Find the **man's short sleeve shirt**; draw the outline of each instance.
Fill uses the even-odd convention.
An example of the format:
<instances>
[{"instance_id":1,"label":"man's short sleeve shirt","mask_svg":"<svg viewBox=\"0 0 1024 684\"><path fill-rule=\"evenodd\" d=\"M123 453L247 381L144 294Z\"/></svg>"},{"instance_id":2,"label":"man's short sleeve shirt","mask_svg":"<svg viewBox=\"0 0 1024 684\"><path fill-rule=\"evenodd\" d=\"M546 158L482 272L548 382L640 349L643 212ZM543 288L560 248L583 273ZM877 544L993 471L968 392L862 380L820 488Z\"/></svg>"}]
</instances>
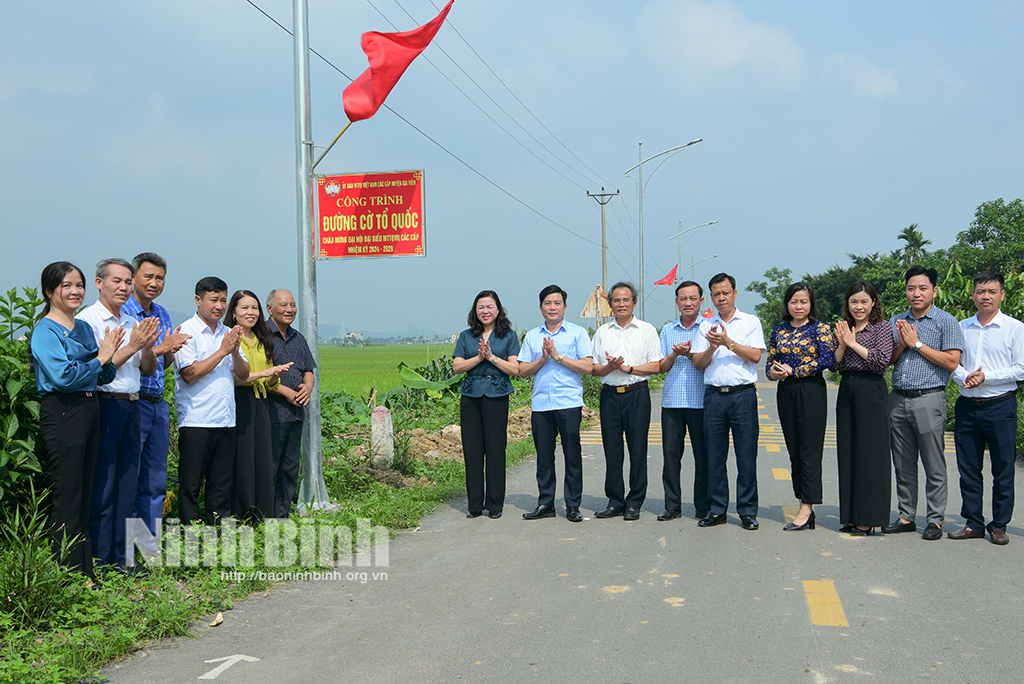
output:
<instances>
[{"instance_id":1,"label":"man's short sleeve shirt","mask_svg":"<svg viewBox=\"0 0 1024 684\"><path fill-rule=\"evenodd\" d=\"M623 366L637 366L661 359L660 347L657 330L650 324L634 317L625 327L621 326L614 320L601 326L596 332L593 341L593 359L596 364L607 364L607 355L614 357L624 357ZM632 375L620 370L615 370L600 379L603 384L617 386L634 384L646 380L646 376Z\"/></svg>"},{"instance_id":2,"label":"man's short sleeve shirt","mask_svg":"<svg viewBox=\"0 0 1024 684\"><path fill-rule=\"evenodd\" d=\"M534 385L531 403L532 410L536 412L567 409L584 406L581 374L568 368L549 357L534 376ZM587 331L578 325L563 321L556 333L550 333L545 324L528 331L521 347L518 361L531 363L542 357L542 345L545 337L551 337L559 354L576 359L591 357L591 342Z\"/></svg>"},{"instance_id":3,"label":"man's short sleeve shirt","mask_svg":"<svg viewBox=\"0 0 1024 684\"><path fill-rule=\"evenodd\" d=\"M289 326L286 335L282 335L272 320L267 322L273 334L275 343L273 363L278 366L292 361L292 366L280 375L281 385L296 391L303 380L305 373L312 373L316 367L316 363L306 339L293 326ZM272 422L298 422L304 420L304 407L294 405L282 396L272 392L269 396L268 410Z\"/></svg>"},{"instance_id":4,"label":"man's short sleeve shirt","mask_svg":"<svg viewBox=\"0 0 1024 684\"><path fill-rule=\"evenodd\" d=\"M137 321L130 316L113 314L99 301L98 301L75 316L91 327L97 342L100 343L106 334L106 330L112 330L119 326L123 326L125 334L119 350L129 343ZM126 393L130 394L140 392L141 384L141 364L142 352L138 351L117 369L116 377L110 383L96 387L97 391L103 392Z\"/></svg>"},{"instance_id":5,"label":"man's short sleeve shirt","mask_svg":"<svg viewBox=\"0 0 1024 684\"><path fill-rule=\"evenodd\" d=\"M175 354L175 400L179 427L200 427L215 428L234 427L236 423L236 410L234 393L233 362L231 355L225 356L213 370L192 383L187 383L181 378L180 371L198 361L204 360L214 354L220 347L228 328L219 321L214 331L197 314L181 325L181 332L191 335L192 339ZM240 349L239 354L244 356Z\"/></svg>"},{"instance_id":6,"label":"man's short sleeve shirt","mask_svg":"<svg viewBox=\"0 0 1024 684\"><path fill-rule=\"evenodd\" d=\"M172 331L173 325L168 312L165 308L155 302L151 303L151 313L147 315L133 293L125 305L121 307L122 315L129 316L138 322L142 322L147 317L153 316L158 318L160 322L160 329L157 337L154 346L160 345L168 333ZM164 393L165 362L163 355L157 355L157 371L151 376L141 375L141 391L145 394L162 397Z\"/></svg>"},{"instance_id":7,"label":"man's short sleeve shirt","mask_svg":"<svg viewBox=\"0 0 1024 684\"><path fill-rule=\"evenodd\" d=\"M666 374L662 392L662 407L669 408L702 409L705 386L704 371L696 369L690 359L681 356L676 358L673 365ZM691 351L699 332L701 319L697 318L689 328L683 326L678 317L663 327L660 336L660 351L663 358L671 354L673 345L691 341Z\"/></svg>"},{"instance_id":8,"label":"man's short sleeve shirt","mask_svg":"<svg viewBox=\"0 0 1024 684\"><path fill-rule=\"evenodd\" d=\"M736 310L732 317L727 323L723 321L718 313L701 323L699 333L691 349L691 353L701 353L711 346L705 337L713 326L718 326L719 332L724 328L729 338L738 345L764 350L766 349L762 324L757 316ZM711 362L704 370L704 383L713 386L733 386L756 383L758 378L757 373L757 364L746 360L723 346L719 346L714 352Z\"/></svg>"},{"instance_id":9,"label":"man's short sleeve shirt","mask_svg":"<svg viewBox=\"0 0 1024 684\"><path fill-rule=\"evenodd\" d=\"M920 342L936 350L943 351L954 349L963 351L965 346L962 329L954 317L933 305L921 318L915 318L909 310L895 316L891 321L895 345L900 343L897 327L897 321L902 320L915 326ZM918 350L908 347L900 355L893 366L892 386L899 389L916 390L944 387L948 382L952 372L929 361Z\"/></svg>"}]
</instances>

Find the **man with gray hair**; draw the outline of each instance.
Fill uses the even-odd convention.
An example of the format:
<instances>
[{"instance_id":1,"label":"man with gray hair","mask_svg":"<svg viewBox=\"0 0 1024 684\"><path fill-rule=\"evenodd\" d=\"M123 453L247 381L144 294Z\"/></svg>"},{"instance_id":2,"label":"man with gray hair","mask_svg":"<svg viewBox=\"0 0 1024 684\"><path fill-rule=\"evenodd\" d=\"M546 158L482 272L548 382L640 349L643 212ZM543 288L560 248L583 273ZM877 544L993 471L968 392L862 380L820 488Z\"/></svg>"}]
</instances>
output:
<instances>
[{"instance_id":1,"label":"man with gray hair","mask_svg":"<svg viewBox=\"0 0 1024 684\"><path fill-rule=\"evenodd\" d=\"M651 403L647 377L660 371L661 354L658 333L652 325L632 316L637 302L637 291L631 283L620 282L613 285L607 297L615 318L598 329L593 340L593 375L601 378L600 411L602 439L606 464L605 493L608 498L607 508L595 513L596 518L623 516L626 521L638 520L647 490L647 457L651 412ZM624 459L623 436L629 450L629 492L625 491L622 472Z\"/></svg>"},{"instance_id":2,"label":"man with gray hair","mask_svg":"<svg viewBox=\"0 0 1024 684\"><path fill-rule=\"evenodd\" d=\"M292 327L297 311L295 299L287 289L275 289L270 292L266 301L270 329L275 338L274 355L276 364L292 363L291 367L280 375L280 383L270 393L269 411L271 422L271 440L275 487L275 518L289 517L291 504L297 489L301 450L301 438L304 419L304 408L308 403L315 385L315 361L305 337Z\"/></svg>"},{"instance_id":3,"label":"man with gray hair","mask_svg":"<svg viewBox=\"0 0 1024 684\"><path fill-rule=\"evenodd\" d=\"M99 293L99 300L76 316L90 326L98 344L108 331L121 326L125 331L124 341L111 360L118 369L115 378L108 384L97 387L99 401L100 441L91 500L89 532L96 566L112 566L114 571L133 575L146 573L143 565L126 566L125 549L126 524L133 515L137 486L141 443L138 404L142 375L152 375L158 365L152 349L159 329L159 319L149 318L139 324L131 316L122 315L121 308L131 295L134 267L123 259L112 258L100 261L96 266L95 283Z\"/></svg>"}]
</instances>

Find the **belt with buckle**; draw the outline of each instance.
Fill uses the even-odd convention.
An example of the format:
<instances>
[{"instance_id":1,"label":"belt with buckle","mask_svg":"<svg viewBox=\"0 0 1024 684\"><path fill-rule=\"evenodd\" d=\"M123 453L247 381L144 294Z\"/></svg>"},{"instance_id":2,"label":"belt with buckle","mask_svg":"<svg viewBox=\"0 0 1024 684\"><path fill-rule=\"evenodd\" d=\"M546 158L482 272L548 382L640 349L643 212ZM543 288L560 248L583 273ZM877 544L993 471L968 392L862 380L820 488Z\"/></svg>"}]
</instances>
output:
<instances>
[{"instance_id":1,"label":"belt with buckle","mask_svg":"<svg viewBox=\"0 0 1024 684\"><path fill-rule=\"evenodd\" d=\"M708 388L721 393L732 393L754 388L755 384L751 383L732 386L719 386L707 385Z\"/></svg>"},{"instance_id":2,"label":"belt with buckle","mask_svg":"<svg viewBox=\"0 0 1024 684\"><path fill-rule=\"evenodd\" d=\"M140 398L140 393L119 393L103 391L97 391L96 393L99 397L103 398L132 401L136 401Z\"/></svg>"},{"instance_id":3,"label":"belt with buckle","mask_svg":"<svg viewBox=\"0 0 1024 684\"><path fill-rule=\"evenodd\" d=\"M962 398L974 405L979 407L989 405L1000 403L1015 397L1017 391L1011 391L1006 393L992 397L970 397L961 395Z\"/></svg>"},{"instance_id":4,"label":"belt with buckle","mask_svg":"<svg viewBox=\"0 0 1024 684\"><path fill-rule=\"evenodd\" d=\"M944 392L946 388L944 387L936 387L917 390L893 388L894 392L908 398L916 398L927 394L939 392Z\"/></svg>"},{"instance_id":5,"label":"belt with buckle","mask_svg":"<svg viewBox=\"0 0 1024 684\"><path fill-rule=\"evenodd\" d=\"M603 387L618 394L622 394L646 387L648 386L648 381L644 380L630 385L603 385Z\"/></svg>"},{"instance_id":6,"label":"belt with buckle","mask_svg":"<svg viewBox=\"0 0 1024 684\"><path fill-rule=\"evenodd\" d=\"M156 395L141 393L137 396L141 399L153 403L158 403L163 400L163 395Z\"/></svg>"}]
</instances>

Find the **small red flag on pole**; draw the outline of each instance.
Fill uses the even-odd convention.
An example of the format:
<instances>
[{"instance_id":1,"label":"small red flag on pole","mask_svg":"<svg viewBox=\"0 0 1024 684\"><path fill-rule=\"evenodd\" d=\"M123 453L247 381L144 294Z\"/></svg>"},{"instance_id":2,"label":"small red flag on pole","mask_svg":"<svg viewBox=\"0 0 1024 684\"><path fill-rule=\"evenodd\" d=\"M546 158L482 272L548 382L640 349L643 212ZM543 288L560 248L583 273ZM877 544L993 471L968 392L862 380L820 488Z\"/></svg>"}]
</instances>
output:
<instances>
[{"instance_id":1,"label":"small red flag on pole","mask_svg":"<svg viewBox=\"0 0 1024 684\"><path fill-rule=\"evenodd\" d=\"M436 18L419 28L404 32L392 33L368 32L363 34L361 44L370 64L369 68L352 82L343 92L343 103L346 114L351 122L371 118L378 110L413 60L428 46L443 23L455 0L451 0Z\"/></svg>"},{"instance_id":2,"label":"small red flag on pole","mask_svg":"<svg viewBox=\"0 0 1024 684\"><path fill-rule=\"evenodd\" d=\"M654 282L657 285L672 285L676 277L678 265L673 267L670 273L663 278Z\"/></svg>"},{"instance_id":3,"label":"small red flag on pole","mask_svg":"<svg viewBox=\"0 0 1024 684\"><path fill-rule=\"evenodd\" d=\"M702 315L703 318L708 319L712 318L713 316L710 306Z\"/></svg>"}]
</instances>

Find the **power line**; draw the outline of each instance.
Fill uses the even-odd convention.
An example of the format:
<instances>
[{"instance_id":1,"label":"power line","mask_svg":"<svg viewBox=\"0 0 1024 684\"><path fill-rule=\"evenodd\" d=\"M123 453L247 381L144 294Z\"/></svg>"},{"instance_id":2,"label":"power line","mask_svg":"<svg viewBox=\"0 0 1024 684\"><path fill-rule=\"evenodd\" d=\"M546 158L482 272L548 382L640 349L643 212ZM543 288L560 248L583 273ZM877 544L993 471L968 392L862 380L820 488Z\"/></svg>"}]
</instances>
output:
<instances>
[{"instance_id":1,"label":"power line","mask_svg":"<svg viewBox=\"0 0 1024 684\"><path fill-rule=\"evenodd\" d=\"M600 247L598 243L574 232L550 218L518 198L463 160L398 113L385 103L381 106L389 111L443 151L492 186L525 208L556 227L590 244ZM293 35L291 31L250 0L245 0L247 2L288 34ZM329 60L311 47L310 51L332 68L351 82L353 79L346 74Z\"/></svg>"},{"instance_id":2,"label":"power line","mask_svg":"<svg viewBox=\"0 0 1024 684\"><path fill-rule=\"evenodd\" d=\"M437 49L449 59L455 67L459 69L480 91L486 97L521 130L553 157L563 164L567 168L574 173L587 182L591 182L592 178L588 178L562 159L535 137L498 103L494 98L490 96L482 86L460 66L458 62L442 48L440 44L436 44ZM418 22L404 7L398 0L394 0L396 5L414 22ZM372 5L371 0L366 0ZM379 14L381 10L377 10Z\"/></svg>"},{"instance_id":3,"label":"power line","mask_svg":"<svg viewBox=\"0 0 1024 684\"><path fill-rule=\"evenodd\" d=\"M472 104L493 123L514 141L535 158L554 172L577 187L585 190L586 188L578 183L569 178L553 167L541 158L513 135L493 118L449 77L436 65L427 57L421 55L422 59L428 63ZM392 22L373 4L372 0L367 0L368 4L375 9L382 18L390 24L398 32L399 28ZM438 46L439 51L445 52ZM449 57L451 61L455 62Z\"/></svg>"},{"instance_id":4,"label":"power line","mask_svg":"<svg viewBox=\"0 0 1024 684\"><path fill-rule=\"evenodd\" d=\"M571 155L592 173L610 187L616 186L602 177L567 147L520 99L505 83L474 48L469 43L450 21L449 23L452 29L463 41L467 46L495 78L509 93L530 115L537 123ZM441 11L434 2L429 0L436 11Z\"/></svg>"}]
</instances>

